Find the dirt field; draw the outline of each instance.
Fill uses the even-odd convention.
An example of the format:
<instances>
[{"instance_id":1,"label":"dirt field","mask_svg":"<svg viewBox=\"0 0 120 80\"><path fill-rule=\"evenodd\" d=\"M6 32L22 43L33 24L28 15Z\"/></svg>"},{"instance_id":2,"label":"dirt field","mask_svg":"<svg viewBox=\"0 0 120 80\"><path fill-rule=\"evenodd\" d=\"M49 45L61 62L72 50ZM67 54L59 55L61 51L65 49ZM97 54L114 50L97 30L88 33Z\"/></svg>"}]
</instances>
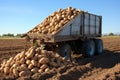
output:
<instances>
[{"instance_id":1,"label":"dirt field","mask_svg":"<svg viewBox=\"0 0 120 80\"><path fill-rule=\"evenodd\" d=\"M40 75L40 80L120 80L120 37L112 37L110 38L103 38L104 46L104 51L102 55L91 57L93 58L84 58L80 55L72 55L74 56L79 56L74 58L77 60L76 65L72 65L72 64L60 67L56 69L54 69L50 72L45 73ZM23 50L25 45L25 41L22 39L0 39L0 64L5 59L11 58L9 57L14 56L19 52ZM11 78L0 73L0 79L13 79L11 76ZM28 79L28 77L26 78L20 77L22 78L18 78L18 80Z\"/></svg>"}]
</instances>

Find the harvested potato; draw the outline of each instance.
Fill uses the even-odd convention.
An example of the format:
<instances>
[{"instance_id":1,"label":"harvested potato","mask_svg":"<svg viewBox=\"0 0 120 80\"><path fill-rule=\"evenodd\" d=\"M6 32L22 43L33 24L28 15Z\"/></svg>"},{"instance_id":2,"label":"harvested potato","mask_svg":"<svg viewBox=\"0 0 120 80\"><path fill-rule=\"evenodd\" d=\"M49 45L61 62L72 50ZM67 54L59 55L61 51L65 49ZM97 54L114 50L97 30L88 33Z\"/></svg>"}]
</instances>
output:
<instances>
[{"instance_id":1,"label":"harvested potato","mask_svg":"<svg viewBox=\"0 0 120 80\"><path fill-rule=\"evenodd\" d=\"M20 54L20 58L24 58L25 56L25 51L22 51Z\"/></svg>"},{"instance_id":2,"label":"harvested potato","mask_svg":"<svg viewBox=\"0 0 120 80\"><path fill-rule=\"evenodd\" d=\"M51 69L47 68L46 67L45 72L47 72Z\"/></svg>"},{"instance_id":3,"label":"harvested potato","mask_svg":"<svg viewBox=\"0 0 120 80\"><path fill-rule=\"evenodd\" d=\"M27 65L31 64L31 62L28 58L28 60L26 60L26 64L29 64Z\"/></svg>"},{"instance_id":4,"label":"harvested potato","mask_svg":"<svg viewBox=\"0 0 120 80\"><path fill-rule=\"evenodd\" d=\"M17 77L19 76L19 74L17 70L17 69L14 68L13 71L14 76Z\"/></svg>"},{"instance_id":5,"label":"harvested potato","mask_svg":"<svg viewBox=\"0 0 120 80\"><path fill-rule=\"evenodd\" d=\"M38 68L35 68L31 69L31 72L36 73L38 72Z\"/></svg>"},{"instance_id":6,"label":"harvested potato","mask_svg":"<svg viewBox=\"0 0 120 80\"><path fill-rule=\"evenodd\" d=\"M32 69L33 68L33 64L29 64L28 67L28 69Z\"/></svg>"},{"instance_id":7,"label":"harvested potato","mask_svg":"<svg viewBox=\"0 0 120 80\"><path fill-rule=\"evenodd\" d=\"M33 66L37 66L37 61L35 60L31 60L31 63Z\"/></svg>"},{"instance_id":8,"label":"harvested potato","mask_svg":"<svg viewBox=\"0 0 120 80\"><path fill-rule=\"evenodd\" d=\"M38 72L41 73L44 71L41 69L39 69Z\"/></svg>"},{"instance_id":9,"label":"harvested potato","mask_svg":"<svg viewBox=\"0 0 120 80\"><path fill-rule=\"evenodd\" d=\"M39 68L43 70L47 68L48 66L45 64L44 64Z\"/></svg>"},{"instance_id":10,"label":"harvested potato","mask_svg":"<svg viewBox=\"0 0 120 80\"><path fill-rule=\"evenodd\" d=\"M25 58L21 58L20 60L20 64L24 64L25 62Z\"/></svg>"},{"instance_id":11,"label":"harvested potato","mask_svg":"<svg viewBox=\"0 0 120 80\"><path fill-rule=\"evenodd\" d=\"M15 64L14 63L12 67L16 68L16 67L20 66L20 62L18 61L16 61Z\"/></svg>"},{"instance_id":12,"label":"harvested potato","mask_svg":"<svg viewBox=\"0 0 120 80\"><path fill-rule=\"evenodd\" d=\"M35 48L31 49L31 50L27 55L28 58L32 58L33 57L35 52Z\"/></svg>"},{"instance_id":13,"label":"harvested potato","mask_svg":"<svg viewBox=\"0 0 120 80\"><path fill-rule=\"evenodd\" d=\"M5 67L4 70L4 71L5 74L9 74L10 72L10 68L9 67Z\"/></svg>"},{"instance_id":14,"label":"harvested potato","mask_svg":"<svg viewBox=\"0 0 120 80\"><path fill-rule=\"evenodd\" d=\"M40 59L39 62L41 64L47 64L49 61L49 59L44 57Z\"/></svg>"},{"instance_id":15,"label":"harvested potato","mask_svg":"<svg viewBox=\"0 0 120 80\"><path fill-rule=\"evenodd\" d=\"M26 64L22 64L22 65L17 67L17 70L20 71L27 70L27 68Z\"/></svg>"},{"instance_id":16,"label":"harvested potato","mask_svg":"<svg viewBox=\"0 0 120 80\"><path fill-rule=\"evenodd\" d=\"M32 73L30 71L26 70L25 71L21 71L19 74L19 76L30 76Z\"/></svg>"}]
</instances>

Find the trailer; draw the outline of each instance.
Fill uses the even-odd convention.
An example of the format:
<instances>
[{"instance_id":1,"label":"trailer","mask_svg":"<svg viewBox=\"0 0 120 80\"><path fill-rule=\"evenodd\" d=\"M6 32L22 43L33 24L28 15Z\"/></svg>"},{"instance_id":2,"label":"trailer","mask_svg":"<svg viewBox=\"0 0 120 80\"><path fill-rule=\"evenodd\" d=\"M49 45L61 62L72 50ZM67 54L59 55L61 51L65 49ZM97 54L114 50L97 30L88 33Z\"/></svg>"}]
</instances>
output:
<instances>
[{"instance_id":1,"label":"trailer","mask_svg":"<svg viewBox=\"0 0 120 80\"><path fill-rule=\"evenodd\" d=\"M81 53L86 57L90 57L96 55L102 54L103 50L103 43L101 39L100 40L102 33L102 16L100 16L86 12L82 11L82 12L67 23L62 27L54 34L45 34L33 33L29 33L25 34L28 35L26 36L33 40L33 42L36 40L40 40L41 43L45 45L45 49L50 50L52 50L59 53L61 56L69 58L71 57L71 52L77 53Z\"/></svg>"}]
</instances>

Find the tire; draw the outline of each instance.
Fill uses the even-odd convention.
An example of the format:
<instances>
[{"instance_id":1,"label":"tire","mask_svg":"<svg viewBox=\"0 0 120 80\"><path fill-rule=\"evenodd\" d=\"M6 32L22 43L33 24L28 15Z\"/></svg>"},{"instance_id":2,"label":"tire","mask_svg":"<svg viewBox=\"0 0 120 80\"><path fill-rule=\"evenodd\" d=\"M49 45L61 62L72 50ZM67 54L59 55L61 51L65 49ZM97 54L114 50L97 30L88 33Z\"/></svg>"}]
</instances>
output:
<instances>
[{"instance_id":1,"label":"tire","mask_svg":"<svg viewBox=\"0 0 120 80\"><path fill-rule=\"evenodd\" d=\"M82 53L84 57L91 57L95 55L95 42L92 40L87 40L85 41L84 41L82 49Z\"/></svg>"},{"instance_id":2,"label":"tire","mask_svg":"<svg viewBox=\"0 0 120 80\"><path fill-rule=\"evenodd\" d=\"M60 56L70 59L71 59L71 51L72 53L71 46L68 44L66 44L58 48L57 52L61 55Z\"/></svg>"},{"instance_id":3,"label":"tire","mask_svg":"<svg viewBox=\"0 0 120 80\"><path fill-rule=\"evenodd\" d=\"M103 41L100 39L96 39L94 40L95 44L95 54L97 55L101 55L103 52Z\"/></svg>"}]
</instances>

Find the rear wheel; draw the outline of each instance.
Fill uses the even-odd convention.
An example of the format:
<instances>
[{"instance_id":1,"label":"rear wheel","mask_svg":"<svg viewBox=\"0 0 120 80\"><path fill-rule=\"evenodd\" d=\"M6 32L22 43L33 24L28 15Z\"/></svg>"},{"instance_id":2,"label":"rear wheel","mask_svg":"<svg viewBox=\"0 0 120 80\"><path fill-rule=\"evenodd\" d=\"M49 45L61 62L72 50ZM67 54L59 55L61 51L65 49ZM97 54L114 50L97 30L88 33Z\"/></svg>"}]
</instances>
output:
<instances>
[{"instance_id":1,"label":"rear wheel","mask_svg":"<svg viewBox=\"0 0 120 80\"><path fill-rule=\"evenodd\" d=\"M62 45L60 48L59 46L57 52L63 57L65 57L69 59L71 59L71 51L72 53L71 46L68 44L66 44Z\"/></svg>"},{"instance_id":2,"label":"rear wheel","mask_svg":"<svg viewBox=\"0 0 120 80\"><path fill-rule=\"evenodd\" d=\"M100 39L96 39L94 40L95 44L95 54L98 55L102 54L103 52L103 41Z\"/></svg>"},{"instance_id":3,"label":"rear wheel","mask_svg":"<svg viewBox=\"0 0 120 80\"><path fill-rule=\"evenodd\" d=\"M84 40L82 51L83 56L85 57L89 57L94 56L95 52L95 44L93 40L86 40L85 42Z\"/></svg>"}]
</instances>

